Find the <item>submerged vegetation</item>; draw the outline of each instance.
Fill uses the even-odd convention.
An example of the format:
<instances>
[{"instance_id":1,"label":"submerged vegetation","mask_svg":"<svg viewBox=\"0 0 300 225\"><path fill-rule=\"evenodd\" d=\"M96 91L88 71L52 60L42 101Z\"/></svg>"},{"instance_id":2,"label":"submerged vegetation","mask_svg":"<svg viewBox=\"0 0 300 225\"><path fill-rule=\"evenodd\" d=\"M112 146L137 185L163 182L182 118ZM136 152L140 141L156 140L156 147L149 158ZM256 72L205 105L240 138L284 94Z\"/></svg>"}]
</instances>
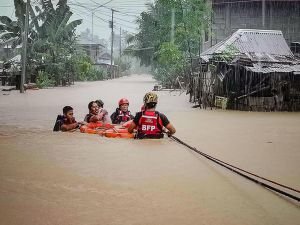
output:
<instances>
[{"instance_id":1,"label":"submerged vegetation","mask_svg":"<svg viewBox=\"0 0 300 225\"><path fill-rule=\"evenodd\" d=\"M32 80L32 77L36 77L36 81L39 87L65 85L70 84L75 80L85 81L88 80L101 80L107 77L106 71L99 69L92 68L90 58L83 52L78 49L77 41L77 37L75 33L77 26L81 24L82 20L76 20L70 21L72 14L66 0L59 0L56 6L53 5L51 0L41 0L39 5L42 7L29 5L29 13L30 17L29 22L27 46L27 63L26 67L27 73L26 81ZM6 16L0 16L0 39L3 43L8 42L12 43L12 48L16 48L18 45L22 45L22 34L25 28L26 3L22 0L14 0L16 21L14 21Z\"/></svg>"},{"instance_id":2,"label":"submerged vegetation","mask_svg":"<svg viewBox=\"0 0 300 225\"><path fill-rule=\"evenodd\" d=\"M199 55L205 36L209 31L211 10L210 4L205 0L157 0L152 4L148 4L148 10L141 13L137 20L139 30L137 34L133 35L127 35L127 47L123 53L136 57L140 60L141 66L151 67L151 70L157 80L161 81L166 86L174 86L179 79L184 80L191 72L191 60ZM80 20L75 20L71 21L72 12L66 0L59 0L55 7L50 0L41 0L38 6L29 5L29 23L27 57L27 75L27 81L32 80L32 75L38 78L42 86L49 83L56 85L65 85L70 84L76 80L85 81L105 79L110 76L107 70L93 67L91 60L87 55L79 50L77 43L76 28L83 22ZM0 16L0 40L3 42L12 41L12 48L22 44L22 36L25 26L26 4L23 0L14 0L16 21L14 21L6 16ZM119 71L124 75L130 68L131 64L127 57L123 57L115 60ZM51 82L46 81L46 75Z\"/></svg>"},{"instance_id":3,"label":"submerged vegetation","mask_svg":"<svg viewBox=\"0 0 300 225\"><path fill-rule=\"evenodd\" d=\"M139 31L136 35L129 37L127 41L130 45L127 49L127 53L139 58L142 65L151 66L152 71L157 79L167 86L174 86L178 77L185 75L185 71L190 71L191 63L191 59L199 54L205 35L209 30L211 10L210 4L205 0L157 0L152 4L148 4L148 11L143 12L138 19Z\"/></svg>"}]
</instances>

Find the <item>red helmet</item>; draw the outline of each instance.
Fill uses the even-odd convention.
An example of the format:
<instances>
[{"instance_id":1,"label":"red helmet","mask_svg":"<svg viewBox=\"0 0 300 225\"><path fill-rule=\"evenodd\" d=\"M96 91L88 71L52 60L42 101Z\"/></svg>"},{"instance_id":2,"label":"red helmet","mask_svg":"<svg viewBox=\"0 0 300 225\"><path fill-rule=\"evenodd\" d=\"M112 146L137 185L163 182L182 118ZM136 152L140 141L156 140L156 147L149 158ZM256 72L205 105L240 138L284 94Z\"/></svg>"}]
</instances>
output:
<instances>
[{"instance_id":1,"label":"red helmet","mask_svg":"<svg viewBox=\"0 0 300 225\"><path fill-rule=\"evenodd\" d=\"M123 98L119 100L119 106L124 104L128 104L129 106L129 102L128 99L124 98Z\"/></svg>"}]
</instances>

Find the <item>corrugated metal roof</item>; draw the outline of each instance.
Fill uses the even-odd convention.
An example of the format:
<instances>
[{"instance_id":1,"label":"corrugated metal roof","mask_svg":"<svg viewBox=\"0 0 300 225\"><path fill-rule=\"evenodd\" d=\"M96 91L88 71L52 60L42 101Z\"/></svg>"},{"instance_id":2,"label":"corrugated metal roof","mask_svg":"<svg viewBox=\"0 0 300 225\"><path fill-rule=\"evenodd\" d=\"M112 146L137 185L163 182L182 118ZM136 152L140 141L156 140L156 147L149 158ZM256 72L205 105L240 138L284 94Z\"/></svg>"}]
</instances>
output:
<instances>
[{"instance_id":1,"label":"corrugated metal roof","mask_svg":"<svg viewBox=\"0 0 300 225\"><path fill-rule=\"evenodd\" d=\"M94 41L86 39L79 37L77 41L78 44L81 45L95 45L103 47L105 47L105 46L99 43L97 43Z\"/></svg>"},{"instance_id":2,"label":"corrugated metal roof","mask_svg":"<svg viewBox=\"0 0 300 225\"><path fill-rule=\"evenodd\" d=\"M6 49L12 49L12 45L4 45L3 48ZM16 49L21 48L22 48L22 44L15 46Z\"/></svg>"},{"instance_id":3,"label":"corrugated metal roof","mask_svg":"<svg viewBox=\"0 0 300 225\"><path fill-rule=\"evenodd\" d=\"M262 64L253 64L253 67L249 67L247 66L244 68L248 71L254 72L257 73L274 73L272 72L285 73L296 72L296 73L300 72L300 64L298 65L289 65L277 64L267 65L269 66Z\"/></svg>"},{"instance_id":4,"label":"corrugated metal roof","mask_svg":"<svg viewBox=\"0 0 300 225\"><path fill-rule=\"evenodd\" d=\"M17 38L10 38L10 39L3 41L4 40L0 40L0 46L4 46L8 44L10 44ZM0 34L0 37L5 34L9 32L4 32Z\"/></svg>"},{"instance_id":5,"label":"corrugated metal roof","mask_svg":"<svg viewBox=\"0 0 300 225\"><path fill-rule=\"evenodd\" d=\"M204 57L205 59L210 58L214 55L221 54L229 48L236 50L236 55L244 54L248 56L251 60L256 61L263 61L276 62L280 61L286 57L293 58L294 56L285 40L281 31L275 30L267 30L245 29L240 29L231 36L223 41L217 44L201 54L201 57ZM285 57L277 58L273 56L283 56Z\"/></svg>"}]
</instances>

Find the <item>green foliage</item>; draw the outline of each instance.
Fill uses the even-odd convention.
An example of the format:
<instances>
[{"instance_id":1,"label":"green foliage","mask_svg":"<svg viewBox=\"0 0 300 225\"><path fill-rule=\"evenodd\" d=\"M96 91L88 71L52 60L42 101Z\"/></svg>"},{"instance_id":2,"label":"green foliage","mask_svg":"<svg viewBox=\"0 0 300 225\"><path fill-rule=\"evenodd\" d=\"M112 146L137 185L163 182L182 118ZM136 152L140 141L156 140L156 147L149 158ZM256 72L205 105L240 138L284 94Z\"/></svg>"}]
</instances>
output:
<instances>
[{"instance_id":1,"label":"green foliage","mask_svg":"<svg viewBox=\"0 0 300 225\"><path fill-rule=\"evenodd\" d=\"M46 72L42 71L38 71L37 81L36 82L38 87L40 88L53 87L55 83L54 79L50 77L52 76Z\"/></svg>"},{"instance_id":2,"label":"green foliage","mask_svg":"<svg viewBox=\"0 0 300 225\"><path fill-rule=\"evenodd\" d=\"M87 75L91 69L91 58L81 52L75 52L69 60L69 64L68 62L69 67L68 69L73 72L74 76L75 76L75 80L83 81L87 81L88 80Z\"/></svg>"},{"instance_id":3,"label":"green foliage","mask_svg":"<svg viewBox=\"0 0 300 225\"><path fill-rule=\"evenodd\" d=\"M79 64L81 74L82 73L88 73L90 71L91 67L91 63L87 61L84 61Z\"/></svg>"},{"instance_id":4,"label":"green foliage","mask_svg":"<svg viewBox=\"0 0 300 225\"><path fill-rule=\"evenodd\" d=\"M78 74L77 80L82 81L92 81L103 80L107 78L107 74L105 70L101 69L92 68L85 72L85 73L83 72Z\"/></svg>"},{"instance_id":5,"label":"green foliage","mask_svg":"<svg viewBox=\"0 0 300 225\"><path fill-rule=\"evenodd\" d=\"M103 69L99 69L93 68L92 69L91 68L87 74L87 80L90 81L102 80L107 78L106 70L105 72Z\"/></svg>"},{"instance_id":6,"label":"green foliage","mask_svg":"<svg viewBox=\"0 0 300 225\"><path fill-rule=\"evenodd\" d=\"M67 65L65 69L69 72L67 73L72 73L74 77L75 80L80 81L91 81L102 80L107 78L107 75L106 70L99 68L93 68L92 65L91 59L87 55L82 52L74 52L74 53L68 60L66 64Z\"/></svg>"},{"instance_id":7,"label":"green foliage","mask_svg":"<svg viewBox=\"0 0 300 225\"><path fill-rule=\"evenodd\" d=\"M18 22L16 21L12 21L9 17L5 16L0 16L0 23L2 23L0 26L0 40L4 42L8 41L8 40L12 39L14 40L12 44L13 47L17 46L21 41L21 27L20 27Z\"/></svg>"},{"instance_id":8,"label":"green foliage","mask_svg":"<svg viewBox=\"0 0 300 225\"><path fill-rule=\"evenodd\" d=\"M157 60L158 64L157 69L155 72L155 77L156 79L161 81L165 84L169 86L173 86L175 83L176 77L180 75L183 71L184 59L184 57L182 53L179 49L174 43L167 42L162 44L159 50L156 55Z\"/></svg>"},{"instance_id":9,"label":"green foliage","mask_svg":"<svg viewBox=\"0 0 300 225\"><path fill-rule=\"evenodd\" d=\"M238 53L239 53L238 49L234 46L232 45L228 45L222 52L214 57L215 60L223 61L228 62L232 61L236 55Z\"/></svg>"},{"instance_id":10,"label":"green foliage","mask_svg":"<svg viewBox=\"0 0 300 225\"><path fill-rule=\"evenodd\" d=\"M209 31L211 10L210 5L206 0L157 0L152 4L148 4L148 10L141 13L137 21L139 25L139 33L134 36L128 37L127 41L130 45L125 52L139 58L141 62L141 65L150 66L160 81L169 82L176 76L183 72L183 65L187 66L185 62L189 62L189 58L199 54L202 43L202 37L205 31ZM175 11L174 42L173 46L171 43L171 34L172 26L171 21L172 15L172 11Z\"/></svg>"},{"instance_id":11,"label":"green foliage","mask_svg":"<svg viewBox=\"0 0 300 225\"><path fill-rule=\"evenodd\" d=\"M184 61L182 53L177 46L173 43L170 42L166 42L161 45L159 50L157 53L157 60L161 65L166 66L170 66L170 65L176 69L182 69L183 59Z\"/></svg>"},{"instance_id":12,"label":"green foliage","mask_svg":"<svg viewBox=\"0 0 300 225\"><path fill-rule=\"evenodd\" d=\"M33 56L40 64L44 64L47 68L45 70L55 78L55 84L58 85L74 76L79 69L72 65L72 56L75 52L76 39L74 31L77 26L81 24L81 20L77 20L70 22L69 21L72 14L66 0L59 0L55 9L50 0L41 0L43 10L38 9L39 15L43 22L38 31L38 40L35 41L33 45Z\"/></svg>"},{"instance_id":13,"label":"green foliage","mask_svg":"<svg viewBox=\"0 0 300 225\"><path fill-rule=\"evenodd\" d=\"M75 28L81 24L82 20L69 21L72 14L66 0L59 0L55 8L50 0L41 0L42 9L35 5L35 11L33 10L31 5L29 5L30 18L28 38L27 60L29 67L33 67L32 64L35 64L39 67L43 67L45 72L53 79L55 80L55 85L59 85L70 79L75 74L76 70L75 66L71 66L70 59L75 52L76 44ZM14 0L16 21L12 21L10 18L1 16L0 19L1 24L0 27L0 40L5 41L11 38L14 38L13 47L22 43L21 32L24 28L26 9L26 3L22 0ZM34 14L36 10L37 15Z\"/></svg>"}]
</instances>

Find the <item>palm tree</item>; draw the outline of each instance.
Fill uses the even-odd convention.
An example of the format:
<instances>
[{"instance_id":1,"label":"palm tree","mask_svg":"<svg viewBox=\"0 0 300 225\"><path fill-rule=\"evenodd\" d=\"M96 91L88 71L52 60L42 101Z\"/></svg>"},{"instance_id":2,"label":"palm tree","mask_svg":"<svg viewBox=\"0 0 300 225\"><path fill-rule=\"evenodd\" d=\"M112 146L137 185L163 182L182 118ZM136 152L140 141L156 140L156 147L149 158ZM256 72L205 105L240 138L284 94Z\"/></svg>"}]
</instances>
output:
<instances>
[{"instance_id":1,"label":"palm tree","mask_svg":"<svg viewBox=\"0 0 300 225\"><path fill-rule=\"evenodd\" d=\"M33 48L36 60L42 63L46 64L46 69L49 74L51 74L56 81L56 84L59 84L61 79L62 79L61 74L65 73L64 69L66 69L64 65L70 57L74 50L76 42L75 28L83 22L80 20L76 20L69 22L70 18L72 15L70 8L67 4L67 0L61 0L57 3L57 7L55 8L50 0L42 0L42 10L38 7L35 8L38 13L38 17L42 19L42 24L39 28L37 35L37 39L34 43Z\"/></svg>"},{"instance_id":2,"label":"palm tree","mask_svg":"<svg viewBox=\"0 0 300 225\"><path fill-rule=\"evenodd\" d=\"M15 47L18 43L19 38L21 35L21 29L17 21L12 21L9 17L5 16L0 16L0 23L3 23L1 24L0 25L0 40L4 43L6 43L8 41L13 40L13 46Z\"/></svg>"},{"instance_id":3,"label":"palm tree","mask_svg":"<svg viewBox=\"0 0 300 225\"><path fill-rule=\"evenodd\" d=\"M48 71L48 73L53 75L56 79L57 85L61 79L60 75L62 72L59 70L64 67L63 63L68 59L74 50L76 36L75 31L76 27L83 22L80 20L76 20L69 22L72 13L69 6L67 4L67 0L59 0L55 8L50 0L41 0L42 9L36 6L34 11L31 5L29 5L30 20L28 38L27 60L30 65L34 62L36 63L45 64L44 66ZM0 16L0 41L5 42L9 40L13 41L12 46L13 48L22 43L22 35L25 23L26 7L24 0L14 0L16 21L12 21L9 17L4 16Z\"/></svg>"}]
</instances>

